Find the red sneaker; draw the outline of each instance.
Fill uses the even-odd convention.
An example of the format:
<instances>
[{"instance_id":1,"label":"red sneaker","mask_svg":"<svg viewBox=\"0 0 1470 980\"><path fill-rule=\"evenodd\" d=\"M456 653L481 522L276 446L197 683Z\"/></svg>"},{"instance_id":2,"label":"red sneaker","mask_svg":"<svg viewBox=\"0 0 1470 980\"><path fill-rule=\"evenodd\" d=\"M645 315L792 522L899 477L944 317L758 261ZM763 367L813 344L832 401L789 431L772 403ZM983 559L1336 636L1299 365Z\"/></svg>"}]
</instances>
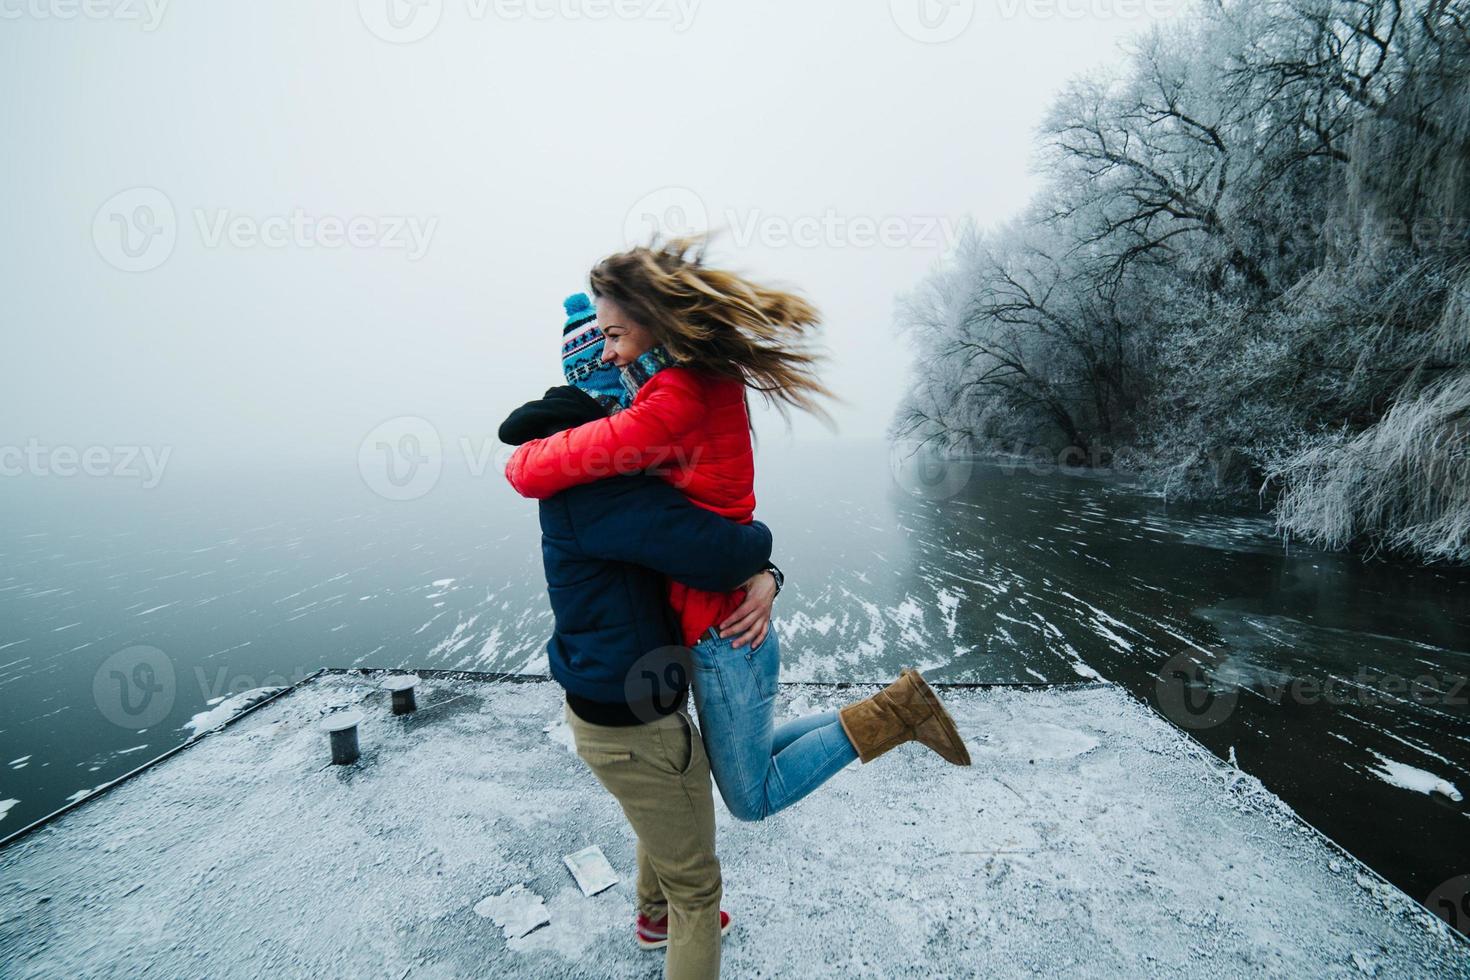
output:
<instances>
[{"instance_id":1,"label":"red sneaker","mask_svg":"<svg viewBox=\"0 0 1470 980\"><path fill-rule=\"evenodd\" d=\"M658 919L651 919L640 913L637 919L636 939L639 945L645 949L665 948L668 944L668 915ZM728 912L720 910L721 937L730 930L731 918Z\"/></svg>"}]
</instances>

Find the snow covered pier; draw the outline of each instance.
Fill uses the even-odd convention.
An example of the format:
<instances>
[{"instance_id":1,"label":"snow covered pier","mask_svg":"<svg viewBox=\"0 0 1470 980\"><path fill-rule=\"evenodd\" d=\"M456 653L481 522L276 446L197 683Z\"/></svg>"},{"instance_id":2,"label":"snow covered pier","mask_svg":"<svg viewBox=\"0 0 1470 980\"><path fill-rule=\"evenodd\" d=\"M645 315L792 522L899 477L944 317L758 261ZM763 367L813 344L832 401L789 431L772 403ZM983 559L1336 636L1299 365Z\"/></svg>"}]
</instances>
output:
<instances>
[{"instance_id":1,"label":"snow covered pier","mask_svg":"<svg viewBox=\"0 0 1470 980\"><path fill-rule=\"evenodd\" d=\"M571 752L556 685L426 672L417 689L418 712L394 717L380 673L322 673L0 850L0 972L9 977L129 976L659 977L663 953L638 950L632 935L633 841L615 804ZM843 774L811 798L763 824L741 824L719 810L726 907L735 918L724 948L726 976L1291 976L1470 977L1470 943L1304 824L1253 779L1226 767L1112 684L1086 684L1047 688L950 689L945 695L975 755L972 769L951 769L913 745ZM481 902L517 887L523 902L543 900L550 924L510 940ZM582 896L561 857L600 844L622 881L592 898ZM362 712L360 759L350 766L332 766L322 716L348 706ZM854 691L793 685L783 688L784 708L805 711L850 699Z\"/></svg>"}]
</instances>

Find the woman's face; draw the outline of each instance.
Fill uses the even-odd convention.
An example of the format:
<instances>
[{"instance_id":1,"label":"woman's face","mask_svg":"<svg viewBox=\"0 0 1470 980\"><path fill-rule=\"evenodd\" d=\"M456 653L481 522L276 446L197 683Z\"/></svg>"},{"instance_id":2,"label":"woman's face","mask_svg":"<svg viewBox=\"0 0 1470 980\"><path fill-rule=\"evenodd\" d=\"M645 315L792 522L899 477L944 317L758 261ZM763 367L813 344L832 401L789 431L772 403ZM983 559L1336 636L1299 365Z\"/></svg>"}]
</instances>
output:
<instances>
[{"instance_id":1,"label":"woman's face","mask_svg":"<svg viewBox=\"0 0 1470 980\"><path fill-rule=\"evenodd\" d=\"M626 366L655 345L655 340L650 330L632 320L620 306L606 296L596 298L597 323L604 336L604 347L601 359L603 363L611 362L619 367Z\"/></svg>"}]
</instances>

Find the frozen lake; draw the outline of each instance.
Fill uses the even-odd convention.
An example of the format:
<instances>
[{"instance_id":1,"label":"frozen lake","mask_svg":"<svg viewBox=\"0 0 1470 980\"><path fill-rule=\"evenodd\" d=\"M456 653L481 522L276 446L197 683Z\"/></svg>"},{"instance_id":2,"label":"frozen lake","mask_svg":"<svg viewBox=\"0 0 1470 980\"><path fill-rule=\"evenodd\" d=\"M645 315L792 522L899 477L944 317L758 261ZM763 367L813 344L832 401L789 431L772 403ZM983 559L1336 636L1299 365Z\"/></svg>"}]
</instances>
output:
<instances>
[{"instance_id":1,"label":"frozen lake","mask_svg":"<svg viewBox=\"0 0 1470 980\"><path fill-rule=\"evenodd\" d=\"M895 481L885 446L858 443L812 450L758 448L757 516L772 527L788 586L776 606L787 680L886 680L899 665L918 665L935 681L1115 680L1262 782L1306 818L1420 901L1470 867L1470 816L1454 795L1470 792L1470 688L1470 575L1283 548L1263 515L1173 508L1107 481L1030 473L1025 466L964 466L937 492L916 496ZM493 467L480 479L450 467L430 493L394 502L374 495L353 467L315 472L245 468L233 479L189 480L180 464L156 490L57 479L0 486L0 811L0 833L9 833L185 739L191 718L234 691L296 680L325 664L540 672L551 619L541 574L534 504L516 498Z\"/></svg>"}]
</instances>

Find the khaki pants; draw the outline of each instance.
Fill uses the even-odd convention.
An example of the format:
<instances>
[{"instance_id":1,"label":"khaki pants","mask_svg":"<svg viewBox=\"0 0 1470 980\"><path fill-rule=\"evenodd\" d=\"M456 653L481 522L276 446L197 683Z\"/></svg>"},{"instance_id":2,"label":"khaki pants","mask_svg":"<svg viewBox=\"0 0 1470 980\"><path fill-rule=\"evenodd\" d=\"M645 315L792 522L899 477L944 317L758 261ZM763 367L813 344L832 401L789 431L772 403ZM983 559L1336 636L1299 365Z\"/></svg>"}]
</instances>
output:
<instances>
[{"instance_id":1,"label":"khaki pants","mask_svg":"<svg viewBox=\"0 0 1470 980\"><path fill-rule=\"evenodd\" d=\"M665 977L671 980L707 980L718 977L720 962L720 903L723 885L715 847L715 826L709 763L700 736L686 713L680 712L648 724L626 727L603 726L587 723L566 708L566 717L580 756L622 808L637 837L639 911L652 918L670 917Z\"/></svg>"}]
</instances>

